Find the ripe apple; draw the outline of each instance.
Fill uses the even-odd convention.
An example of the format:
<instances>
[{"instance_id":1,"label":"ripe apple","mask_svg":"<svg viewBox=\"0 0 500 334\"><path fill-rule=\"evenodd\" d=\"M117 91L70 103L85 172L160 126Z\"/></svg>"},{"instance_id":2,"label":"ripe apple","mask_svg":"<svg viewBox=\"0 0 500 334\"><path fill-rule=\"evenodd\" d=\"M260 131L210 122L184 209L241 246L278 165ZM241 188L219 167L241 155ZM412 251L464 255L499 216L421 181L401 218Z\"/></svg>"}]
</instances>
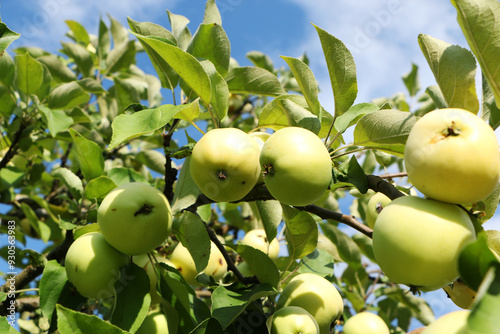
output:
<instances>
[{"instance_id":1,"label":"ripe apple","mask_svg":"<svg viewBox=\"0 0 500 334\"><path fill-rule=\"evenodd\" d=\"M150 281L150 286L151 304L154 305L160 303L162 298L158 293L157 290L158 279L156 271L156 262L152 263L147 253L142 255L133 256L132 261L137 265L141 267L145 270L149 277ZM175 268L175 265L168 259L158 255L153 255L158 263L164 263L170 266Z\"/></svg>"},{"instance_id":2,"label":"ripe apple","mask_svg":"<svg viewBox=\"0 0 500 334\"><path fill-rule=\"evenodd\" d=\"M337 320L341 315L343 311L343 301L340 294L330 281L318 275L311 273L303 273L292 278L282 291L277 302L276 307L278 309L289 306L296 306L301 307L311 314L317 322L320 330L320 334L325 334L330 333L330 327L333 321Z\"/></svg>"},{"instance_id":3,"label":"ripe apple","mask_svg":"<svg viewBox=\"0 0 500 334\"><path fill-rule=\"evenodd\" d=\"M260 148L256 141L247 134L241 130L236 128L221 128L208 131L195 145L192 152L190 167L190 172L194 181L202 193L209 198L218 202L226 202L237 201L247 195L257 182L261 171L259 163Z\"/></svg>"},{"instance_id":4,"label":"ripe apple","mask_svg":"<svg viewBox=\"0 0 500 334\"><path fill-rule=\"evenodd\" d=\"M198 274L194 261L188 249L179 242L174 249L170 257L170 260L179 271L188 284L193 285L199 285L195 278ZM215 244L216 243L211 242L211 249L208 263L206 267L203 271L206 275L211 276L217 281L221 279L227 272L227 263L222 254Z\"/></svg>"},{"instance_id":5,"label":"ripe apple","mask_svg":"<svg viewBox=\"0 0 500 334\"><path fill-rule=\"evenodd\" d=\"M265 141L260 158L260 163L263 169L265 183L272 196L279 201L285 204L297 206L303 206L311 204L318 200L328 188L332 179L332 162L328 151L324 144L317 135L310 131L299 127L286 127L275 132Z\"/></svg>"},{"instance_id":6,"label":"ripe apple","mask_svg":"<svg viewBox=\"0 0 500 334\"><path fill-rule=\"evenodd\" d=\"M248 245L260 250L268 255L271 259L275 260L278 258L280 247L279 241L275 237L269 244L265 230L261 229L255 229L247 232L241 241L242 244Z\"/></svg>"},{"instance_id":7,"label":"ripe apple","mask_svg":"<svg viewBox=\"0 0 500 334\"><path fill-rule=\"evenodd\" d=\"M391 202L391 199L386 196L385 194L381 193L375 193L369 200L367 204L366 213L366 222L369 227L373 229L376 219L383 208Z\"/></svg>"},{"instance_id":8,"label":"ripe apple","mask_svg":"<svg viewBox=\"0 0 500 334\"><path fill-rule=\"evenodd\" d=\"M120 276L120 268L129 262L129 257L112 247L105 239L101 233L95 232L82 235L73 242L69 248L65 258L65 267L68 279L75 287L81 295L90 298L98 298L98 299L111 297L115 294L114 285L117 280Z\"/></svg>"},{"instance_id":9,"label":"ripe apple","mask_svg":"<svg viewBox=\"0 0 500 334\"><path fill-rule=\"evenodd\" d=\"M448 313L440 317L436 320L426 327L422 334L461 334L465 333L466 323L467 325L467 319L471 311L465 310L461 310Z\"/></svg>"},{"instance_id":10,"label":"ripe apple","mask_svg":"<svg viewBox=\"0 0 500 334\"><path fill-rule=\"evenodd\" d=\"M149 185L138 182L133 182L125 184L114 189L106 195L98 210L97 218L102 234L111 245L120 251L128 255L137 255L149 252L164 242L168 236L170 232L172 224L172 216L170 206L168 201L161 191Z\"/></svg>"},{"instance_id":11,"label":"ripe apple","mask_svg":"<svg viewBox=\"0 0 500 334\"><path fill-rule=\"evenodd\" d=\"M361 312L349 318L345 323L343 327L343 334L389 334L390 331L387 325L381 317L373 313L368 312L364 311L366 312Z\"/></svg>"},{"instance_id":12,"label":"ripe apple","mask_svg":"<svg viewBox=\"0 0 500 334\"><path fill-rule=\"evenodd\" d=\"M466 110L453 108L446 108L429 112L416 122L409 134L404 153L404 161L409 181L421 192L429 198L451 203L466 204L479 201L491 194L499 182L500 168L500 158L497 138L491 127L479 117Z\"/></svg>"},{"instance_id":13,"label":"ripe apple","mask_svg":"<svg viewBox=\"0 0 500 334\"><path fill-rule=\"evenodd\" d=\"M467 213L456 205L413 196L404 196L394 200L384 208L377 218L373 232L373 249L376 260L383 272L395 283L405 284L423 291L429 291L442 288L458 278L458 256L464 246L475 239L475 233L473 225Z\"/></svg>"},{"instance_id":14,"label":"ripe apple","mask_svg":"<svg viewBox=\"0 0 500 334\"><path fill-rule=\"evenodd\" d=\"M452 300L454 304L463 309L469 309L471 306L476 296L476 292L470 288L458 279L450 285L444 287L443 289L446 293L448 297Z\"/></svg>"},{"instance_id":15,"label":"ripe apple","mask_svg":"<svg viewBox=\"0 0 500 334\"><path fill-rule=\"evenodd\" d=\"M304 334L319 334L319 328L317 323L313 316L301 307L295 306L287 306L278 310L273 314L271 323L270 332L272 334L293 334L297 333Z\"/></svg>"},{"instance_id":16,"label":"ripe apple","mask_svg":"<svg viewBox=\"0 0 500 334\"><path fill-rule=\"evenodd\" d=\"M159 311L152 311L147 315L142 324L136 332L136 334L169 334L168 321L164 314Z\"/></svg>"}]
</instances>

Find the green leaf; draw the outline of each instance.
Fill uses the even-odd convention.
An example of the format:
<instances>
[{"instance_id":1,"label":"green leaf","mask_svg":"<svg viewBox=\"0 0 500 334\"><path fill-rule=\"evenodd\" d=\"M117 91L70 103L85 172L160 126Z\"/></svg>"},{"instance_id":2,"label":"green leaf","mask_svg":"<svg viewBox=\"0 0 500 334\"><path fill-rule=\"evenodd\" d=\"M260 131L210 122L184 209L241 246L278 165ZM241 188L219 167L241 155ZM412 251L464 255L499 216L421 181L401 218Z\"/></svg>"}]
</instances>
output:
<instances>
[{"instance_id":1,"label":"green leaf","mask_svg":"<svg viewBox=\"0 0 500 334\"><path fill-rule=\"evenodd\" d=\"M43 82L43 78L44 70L42 64L35 59L34 59L30 54L26 53L22 55L16 55L15 60L17 72L16 79L16 84L17 88L23 92L28 95L33 94L40 88Z\"/></svg>"},{"instance_id":2,"label":"green leaf","mask_svg":"<svg viewBox=\"0 0 500 334\"><path fill-rule=\"evenodd\" d=\"M108 173L108 177L118 186L128 183L133 182L140 182L148 184L148 182L144 176L138 172L131 168L117 167L111 169Z\"/></svg>"},{"instance_id":3,"label":"green leaf","mask_svg":"<svg viewBox=\"0 0 500 334\"><path fill-rule=\"evenodd\" d=\"M63 47L61 51L68 56L73 59L79 70L81 74L85 77L89 77L92 75L92 71L94 63L92 56L89 50L88 50L83 46L79 44L73 43L62 42Z\"/></svg>"},{"instance_id":4,"label":"green leaf","mask_svg":"<svg viewBox=\"0 0 500 334\"><path fill-rule=\"evenodd\" d=\"M354 154L349 160L344 162L340 165L338 167L334 167L333 172L333 183L334 181L333 189L336 188L347 185L352 185L356 187L364 195L368 190L368 182L365 173L363 169L359 164Z\"/></svg>"},{"instance_id":5,"label":"green leaf","mask_svg":"<svg viewBox=\"0 0 500 334\"><path fill-rule=\"evenodd\" d=\"M319 91L318 84L311 69L303 62L296 58L282 56L289 66L306 100L309 107L309 110L321 120L322 116L322 109L318 97Z\"/></svg>"},{"instance_id":6,"label":"green leaf","mask_svg":"<svg viewBox=\"0 0 500 334\"><path fill-rule=\"evenodd\" d=\"M71 109L77 106L87 103L90 99L90 95L84 91L82 87L76 82L72 81L67 83L60 84L51 91L48 97L48 104L49 108L54 109Z\"/></svg>"},{"instance_id":7,"label":"green leaf","mask_svg":"<svg viewBox=\"0 0 500 334\"><path fill-rule=\"evenodd\" d=\"M224 329L234 322L237 317L254 301L261 298L277 294L279 292L268 284L260 284L247 287L238 282L236 282L226 287L222 285L218 286L212 293L212 316L218 320Z\"/></svg>"},{"instance_id":8,"label":"green leaf","mask_svg":"<svg viewBox=\"0 0 500 334\"><path fill-rule=\"evenodd\" d=\"M236 67L230 69L226 77L229 89L231 93L235 93L250 94L268 96L278 96L286 93L278 79L274 74L260 67Z\"/></svg>"},{"instance_id":9,"label":"green leaf","mask_svg":"<svg viewBox=\"0 0 500 334\"><path fill-rule=\"evenodd\" d=\"M53 170L51 175L60 180L67 186L70 192L77 200L81 198L83 193L83 187L81 179L76 176L73 172L66 168L61 167Z\"/></svg>"},{"instance_id":10,"label":"green leaf","mask_svg":"<svg viewBox=\"0 0 500 334\"><path fill-rule=\"evenodd\" d=\"M127 29L118 21L108 14L108 17L111 23L111 27L110 28L113 39L113 43L115 48L118 47L123 44L127 43L129 40L129 33Z\"/></svg>"},{"instance_id":11,"label":"green leaf","mask_svg":"<svg viewBox=\"0 0 500 334\"><path fill-rule=\"evenodd\" d=\"M89 315L66 308L60 305L57 305L57 321L59 332L62 334L79 334L96 333L119 334L127 334L127 332L105 321L94 315Z\"/></svg>"},{"instance_id":12,"label":"green leaf","mask_svg":"<svg viewBox=\"0 0 500 334\"><path fill-rule=\"evenodd\" d=\"M46 66L49 70L53 78L55 78L59 82L66 82L75 81L77 78L75 74L61 59L61 58L55 55L48 55L42 56L37 58L38 61Z\"/></svg>"},{"instance_id":13,"label":"green leaf","mask_svg":"<svg viewBox=\"0 0 500 334\"><path fill-rule=\"evenodd\" d=\"M39 109L45 117L46 121L50 134L54 137L59 133L68 130L73 123L73 118L67 115L64 110L57 109L53 110L43 105L39 105Z\"/></svg>"},{"instance_id":14,"label":"green leaf","mask_svg":"<svg viewBox=\"0 0 500 334\"><path fill-rule=\"evenodd\" d=\"M488 246L487 235L481 232L478 236L477 240L465 246L462 250L459 257L458 263L461 280L473 290L477 291L481 283L491 266L499 263L499 261Z\"/></svg>"},{"instance_id":15,"label":"green leaf","mask_svg":"<svg viewBox=\"0 0 500 334\"><path fill-rule=\"evenodd\" d=\"M173 35L174 35L177 41L177 45L183 50L186 50L191 38L191 32L187 26L190 21L185 17L181 15L175 14L167 10L168 17L171 25Z\"/></svg>"},{"instance_id":16,"label":"green leaf","mask_svg":"<svg viewBox=\"0 0 500 334\"><path fill-rule=\"evenodd\" d=\"M260 67L269 71L270 72L274 72L274 66L272 61L270 57L267 55L259 51L251 51L246 54L246 56L255 66Z\"/></svg>"},{"instance_id":17,"label":"green leaf","mask_svg":"<svg viewBox=\"0 0 500 334\"><path fill-rule=\"evenodd\" d=\"M486 236L487 234L487 239L488 247L495 253L500 257L500 231L494 230L485 230Z\"/></svg>"},{"instance_id":18,"label":"green leaf","mask_svg":"<svg viewBox=\"0 0 500 334\"><path fill-rule=\"evenodd\" d=\"M481 115L482 119L489 123L493 129L497 129L500 125L500 108L498 108L495 102L495 98L493 94L492 90L485 77L482 73L482 111Z\"/></svg>"},{"instance_id":19,"label":"green leaf","mask_svg":"<svg viewBox=\"0 0 500 334\"><path fill-rule=\"evenodd\" d=\"M189 104L175 106L173 105L163 105L154 109L146 109L130 114L122 114L115 117L111 126L113 131L112 138L108 148L109 150L114 148L124 142L155 131L163 127L171 121L176 116L181 116L183 111L190 110L190 108L200 108L197 100Z\"/></svg>"},{"instance_id":20,"label":"green leaf","mask_svg":"<svg viewBox=\"0 0 500 334\"><path fill-rule=\"evenodd\" d=\"M99 21L98 39L97 54L99 58L100 63L101 67L110 49L110 40L109 29L101 18Z\"/></svg>"},{"instance_id":21,"label":"green leaf","mask_svg":"<svg viewBox=\"0 0 500 334\"><path fill-rule=\"evenodd\" d=\"M485 0L481 1L465 0L451 0L457 11L457 20L468 43L472 51L476 57L487 80L490 85L498 107L500 107L500 60L497 56L500 45L500 3L495 0Z\"/></svg>"},{"instance_id":22,"label":"green leaf","mask_svg":"<svg viewBox=\"0 0 500 334\"><path fill-rule=\"evenodd\" d=\"M12 114L14 110L17 106L17 99L13 92L12 92L10 87L0 84L0 112L3 116L8 117Z\"/></svg>"},{"instance_id":23,"label":"green leaf","mask_svg":"<svg viewBox=\"0 0 500 334\"><path fill-rule=\"evenodd\" d=\"M343 133L350 127L356 124L361 117L372 112L380 110L379 106L373 103L361 103L352 106L343 114L337 118L334 125L336 130L341 133Z\"/></svg>"},{"instance_id":24,"label":"green leaf","mask_svg":"<svg viewBox=\"0 0 500 334\"><path fill-rule=\"evenodd\" d=\"M354 269L360 268L362 266L361 259L361 253L359 248L356 243L336 226L332 224L328 223L320 223L321 229L327 238L331 240L337 247L339 254L344 261L350 266Z\"/></svg>"},{"instance_id":25,"label":"green leaf","mask_svg":"<svg viewBox=\"0 0 500 334\"><path fill-rule=\"evenodd\" d=\"M404 83L408 91L410 96L412 97L416 96L416 95L420 89L420 86L418 74L418 67L416 64L412 64L412 68L411 71L406 74L402 77Z\"/></svg>"},{"instance_id":26,"label":"green leaf","mask_svg":"<svg viewBox=\"0 0 500 334\"><path fill-rule=\"evenodd\" d=\"M129 68L129 66L135 63L136 50L135 45L135 41L131 40L127 43L123 43L109 52L106 59L106 64L107 68L105 74L112 73L122 70L125 70Z\"/></svg>"},{"instance_id":27,"label":"green leaf","mask_svg":"<svg viewBox=\"0 0 500 334\"><path fill-rule=\"evenodd\" d=\"M224 30L221 25L211 23L201 24L193 36L189 45L188 46L186 51L199 59L201 58L208 60L213 63L218 73L220 73L223 77L228 73L230 58L230 42Z\"/></svg>"},{"instance_id":28,"label":"green leaf","mask_svg":"<svg viewBox=\"0 0 500 334\"><path fill-rule=\"evenodd\" d=\"M476 69L476 62L472 53L468 50L456 45L452 45L427 35L420 34L418 38L420 47L430 67L449 108L460 108L468 110L475 114L479 112L479 102L477 96L475 85Z\"/></svg>"},{"instance_id":29,"label":"green leaf","mask_svg":"<svg viewBox=\"0 0 500 334\"><path fill-rule=\"evenodd\" d=\"M198 197L201 192L198 187L194 182L191 176L190 169L190 157L187 157L183 164L175 187L174 196L172 203L172 213L175 215L179 213L179 212L195 203Z\"/></svg>"},{"instance_id":30,"label":"green leaf","mask_svg":"<svg viewBox=\"0 0 500 334\"><path fill-rule=\"evenodd\" d=\"M154 171L163 175L165 175L165 167L166 159L164 154L156 150L143 150L136 155L136 160L142 163L149 168Z\"/></svg>"},{"instance_id":31,"label":"green leaf","mask_svg":"<svg viewBox=\"0 0 500 334\"><path fill-rule=\"evenodd\" d=\"M222 25L222 22L220 13L216 5L216 4L215 0L207 0L204 13L203 22L205 24L211 24Z\"/></svg>"},{"instance_id":32,"label":"green leaf","mask_svg":"<svg viewBox=\"0 0 500 334\"><path fill-rule=\"evenodd\" d=\"M0 54L4 52L11 43L20 37L20 34L16 33L9 29L6 24L0 21Z\"/></svg>"},{"instance_id":33,"label":"green leaf","mask_svg":"<svg viewBox=\"0 0 500 334\"><path fill-rule=\"evenodd\" d=\"M140 90L143 87L138 87L137 81L118 78L119 77L114 77L113 80L115 85L109 91L113 91L115 96L119 113L121 113L125 110L130 106L134 104L139 104L141 99L140 98Z\"/></svg>"},{"instance_id":34,"label":"green leaf","mask_svg":"<svg viewBox=\"0 0 500 334\"><path fill-rule=\"evenodd\" d=\"M358 246L362 252L367 258L376 263L376 261L373 250L373 246L372 239L369 237L361 233L357 233L352 236L353 241L358 245Z\"/></svg>"},{"instance_id":35,"label":"green leaf","mask_svg":"<svg viewBox=\"0 0 500 334\"><path fill-rule=\"evenodd\" d=\"M216 70L213 64L209 61L202 61L201 63L210 78L212 91L211 98L211 104L219 120L223 120L226 116L228 111L229 101L229 89L227 83L223 77Z\"/></svg>"},{"instance_id":36,"label":"green leaf","mask_svg":"<svg viewBox=\"0 0 500 334\"><path fill-rule=\"evenodd\" d=\"M356 99L358 88L357 89L356 68L352 54L342 42L338 39L319 27L315 26L320 39L327 65L335 101L335 115L340 116L350 108Z\"/></svg>"},{"instance_id":37,"label":"green leaf","mask_svg":"<svg viewBox=\"0 0 500 334\"><path fill-rule=\"evenodd\" d=\"M117 187L113 180L106 176L99 176L94 178L88 182L85 188L85 197L90 200L94 199L101 200L112 190Z\"/></svg>"},{"instance_id":38,"label":"green leaf","mask_svg":"<svg viewBox=\"0 0 500 334\"><path fill-rule=\"evenodd\" d=\"M192 257L198 272L202 272L207 266L211 250L211 242L205 226L200 217L190 212L186 211L180 216L182 217L176 219L174 225L174 229L178 238L182 245L188 249Z\"/></svg>"},{"instance_id":39,"label":"green leaf","mask_svg":"<svg viewBox=\"0 0 500 334\"><path fill-rule=\"evenodd\" d=\"M144 36L135 32L134 34L137 38L148 45L157 52L160 57L171 66L190 88L208 105L211 100L211 86L209 77L198 60L188 53L176 46L172 45L167 42L158 39L154 37Z\"/></svg>"},{"instance_id":40,"label":"green leaf","mask_svg":"<svg viewBox=\"0 0 500 334\"><path fill-rule=\"evenodd\" d=\"M383 110L372 112L362 117L358 122L354 130L354 145L376 148L401 157L403 156L405 143L411 129L416 121L417 118L410 113L396 110L384 109Z\"/></svg>"},{"instance_id":41,"label":"green leaf","mask_svg":"<svg viewBox=\"0 0 500 334\"><path fill-rule=\"evenodd\" d=\"M91 44L90 39L88 33L83 25L76 21L70 20L65 20L66 23L70 29L72 33L72 37L76 40L74 41L82 43L85 45Z\"/></svg>"},{"instance_id":42,"label":"green leaf","mask_svg":"<svg viewBox=\"0 0 500 334\"><path fill-rule=\"evenodd\" d=\"M432 85L427 88L425 92L432 100L436 108L440 108L439 109L448 107L448 105L439 86L435 85Z\"/></svg>"},{"instance_id":43,"label":"green leaf","mask_svg":"<svg viewBox=\"0 0 500 334\"><path fill-rule=\"evenodd\" d=\"M15 328L16 320L15 316L13 319L9 317L3 316L1 317L0 318L0 332L6 334L19 334L19 333Z\"/></svg>"},{"instance_id":44,"label":"green leaf","mask_svg":"<svg viewBox=\"0 0 500 334\"><path fill-rule=\"evenodd\" d=\"M0 73L2 73L2 76L0 78L0 83L8 87L13 85L15 79L16 71L16 66L13 59L12 58L8 53L4 53L0 58Z\"/></svg>"},{"instance_id":45,"label":"green leaf","mask_svg":"<svg viewBox=\"0 0 500 334\"><path fill-rule=\"evenodd\" d=\"M98 80L90 78L85 78L76 82L86 91L86 92L96 94L102 94L106 93L106 91Z\"/></svg>"},{"instance_id":46,"label":"green leaf","mask_svg":"<svg viewBox=\"0 0 500 334\"><path fill-rule=\"evenodd\" d=\"M318 228L315 219L307 212L299 210L298 209L283 205L283 217L286 225L285 238L286 238L290 256L294 259L300 259L314 251L316 249L318 240Z\"/></svg>"},{"instance_id":47,"label":"green leaf","mask_svg":"<svg viewBox=\"0 0 500 334\"><path fill-rule=\"evenodd\" d=\"M115 290L117 293L111 318L111 323L127 331L134 333L140 327L146 316L151 303L150 288L150 278L144 269L131 262L122 268L120 278L115 284Z\"/></svg>"},{"instance_id":48,"label":"green leaf","mask_svg":"<svg viewBox=\"0 0 500 334\"><path fill-rule=\"evenodd\" d=\"M56 260L49 260L45 266L40 282L40 307L43 315L48 318L51 319L60 295L67 281L66 269L60 265Z\"/></svg>"},{"instance_id":49,"label":"green leaf","mask_svg":"<svg viewBox=\"0 0 500 334\"><path fill-rule=\"evenodd\" d=\"M81 170L86 180L89 181L93 179L102 175L104 171L104 160L103 156L102 151L98 144L89 140L85 138L79 133L75 130L71 128L69 131L73 141L77 159Z\"/></svg>"},{"instance_id":50,"label":"green leaf","mask_svg":"<svg viewBox=\"0 0 500 334\"><path fill-rule=\"evenodd\" d=\"M332 256L326 250L320 249L316 249L311 253L309 254L301 260L299 269L297 273L313 273L322 276L322 277L333 276L334 268L334 260Z\"/></svg>"},{"instance_id":51,"label":"green leaf","mask_svg":"<svg viewBox=\"0 0 500 334\"><path fill-rule=\"evenodd\" d=\"M250 203L255 219L259 220L264 228L267 237L269 242L270 242L276 237L279 224L281 223L282 217L282 208L279 201L273 200L268 200L264 201L255 201Z\"/></svg>"},{"instance_id":52,"label":"green leaf","mask_svg":"<svg viewBox=\"0 0 500 334\"><path fill-rule=\"evenodd\" d=\"M233 247L237 253L241 256L248 265L252 273L259 279L260 283L264 284L268 284L274 287L278 287L280 280L280 273L277 267L274 263L272 259L265 253L260 250L248 245L242 244L238 244L237 247Z\"/></svg>"}]
</instances>

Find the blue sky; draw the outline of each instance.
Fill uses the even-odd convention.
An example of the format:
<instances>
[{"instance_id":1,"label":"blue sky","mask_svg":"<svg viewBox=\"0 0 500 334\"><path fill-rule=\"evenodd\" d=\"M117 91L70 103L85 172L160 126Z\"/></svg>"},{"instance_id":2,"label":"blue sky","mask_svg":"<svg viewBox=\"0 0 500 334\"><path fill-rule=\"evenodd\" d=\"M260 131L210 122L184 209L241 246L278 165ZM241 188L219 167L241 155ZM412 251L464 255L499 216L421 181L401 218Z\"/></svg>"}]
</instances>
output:
<instances>
[{"instance_id":1,"label":"blue sky","mask_svg":"<svg viewBox=\"0 0 500 334\"><path fill-rule=\"evenodd\" d=\"M422 88L435 84L432 74L419 48L417 41L418 34L427 34L439 39L468 48L467 44L456 21L456 12L450 1L416 0L259 0L218 0L217 4L221 13L223 26L231 41L232 57L243 65L250 64L245 58L246 53L253 50L259 50L269 55L277 67L286 66L280 55L297 57L306 52L310 60L310 65L321 87L320 101L327 110L332 110L333 98L325 62L318 37L312 23L322 28L343 41L352 52L357 66L359 92L357 102L368 102L375 97L386 96L405 90L400 76L410 70L412 62L420 67L420 80ZM137 21L151 21L169 28L166 10L186 16L191 22L189 27L193 33L203 18L205 0L123 0L115 1L93 0L1 0L0 14L3 21L13 30L23 35L9 49L25 45L41 47L52 52L57 51L67 29L64 19L76 20L83 24L90 33L96 34L100 15L107 22L106 14L110 15L127 26L126 20L128 16ZM454 309L442 292L427 295L427 299L438 315ZM487 225L499 229L498 218ZM145 58L143 67L151 67Z\"/></svg>"}]
</instances>

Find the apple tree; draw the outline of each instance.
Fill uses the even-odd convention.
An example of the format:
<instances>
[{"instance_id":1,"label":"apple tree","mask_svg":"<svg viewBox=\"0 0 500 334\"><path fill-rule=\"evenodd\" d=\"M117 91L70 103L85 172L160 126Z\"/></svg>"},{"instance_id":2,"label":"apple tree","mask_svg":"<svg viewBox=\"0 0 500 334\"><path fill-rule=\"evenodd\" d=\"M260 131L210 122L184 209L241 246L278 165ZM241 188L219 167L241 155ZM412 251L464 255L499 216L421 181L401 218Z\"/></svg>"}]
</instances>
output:
<instances>
[{"instance_id":1,"label":"apple tree","mask_svg":"<svg viewBox=\"0 0 500 334\"><path fill-rule=\"evenodd\" d=\"M231 46L215 0L207 0L202 21L194 30L187 17L167 11L170 28L128 17L128 28L112 17L100 22L95 36L77 21L66 21L69 33L58 54L28 46L10 50L9 44L21 36L0 22L0 184L2 256L8 265L0 291L0 330L6 333L60 333L288 333L291 329L307 333L334 333L363 331L372 323L383 333L406 333L416 326L440 328L425 292L440 292L446 302L464 309L452 326L469 333L492 333L497 330L500 307L500 231L483 229L483 224L494 216L500 199L498 142L494 131L500 124L500 2L493 0L451 0L457 11L457 29L461 29L469 45L456 46L427 35L418 35L418 42L437 83L422 90L416 64L402 77L407 91L388 97L356 103L358 88L355 60L344 42L314 24L330 77L334 106L323 106L319 99L319 88L307 57L281 56L284 66L279 67L265 54L252 50L246 56L253 66L242 66L231 55ZM147 56L151 74L138 66L137 55ZM29 248L35 238L43 247ZM476 86L476 74L481 73L481 87Z\"/></svg>"}]
</instances>

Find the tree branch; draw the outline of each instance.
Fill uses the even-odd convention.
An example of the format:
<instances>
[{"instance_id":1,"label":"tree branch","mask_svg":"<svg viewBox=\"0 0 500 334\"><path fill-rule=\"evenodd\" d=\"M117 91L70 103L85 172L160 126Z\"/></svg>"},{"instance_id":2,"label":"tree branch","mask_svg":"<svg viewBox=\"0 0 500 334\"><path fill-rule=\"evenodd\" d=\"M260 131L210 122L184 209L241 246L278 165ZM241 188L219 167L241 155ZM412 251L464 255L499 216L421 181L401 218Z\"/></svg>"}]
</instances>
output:
<instances>
[{"instance_id":1,"label":"tree branch","mask_svg":"<svg viewBox=\"0 0 500 334\"><path fill-rule=\"evenodd\" d=\"M172 168L172 160L169 154L167 154L166 150L170 145L173 134L175 129L179 123L181 119L174 119L172 125L167 133L163 135L163 145L166 159L165 166L165 174L164 178L165 182L164 193L170 203L172 201L174 196L173 185L177 178L177 174L178 172L176 168Z\"/></svg>"},{"instance_id":2,"label":"tree branch","mask_svg":"<svg viewBox=\"0 0 500 334\"><path fill-rule=\"evenodd\" d=\"M396 198L401 197L406 195L389 182L385 181L382 177L374 175L367 175L368 187L376 192L380 192L384 194L392 200Z\"/></svg>"},{"instance_id":3,"label":"tree branch","mask_svg":"<svg viewBox=\"0 0 500 334\"><path fill-rule=\"evenodd\" d=\"M0 162L0 170L7 166L7 165L10 161L17 153L19 141L21 140L23 131L26 129L28 124L21 120L21 123L19 128L14 135L14 137L8 150Z\"/></svg>"}]
</instances>

